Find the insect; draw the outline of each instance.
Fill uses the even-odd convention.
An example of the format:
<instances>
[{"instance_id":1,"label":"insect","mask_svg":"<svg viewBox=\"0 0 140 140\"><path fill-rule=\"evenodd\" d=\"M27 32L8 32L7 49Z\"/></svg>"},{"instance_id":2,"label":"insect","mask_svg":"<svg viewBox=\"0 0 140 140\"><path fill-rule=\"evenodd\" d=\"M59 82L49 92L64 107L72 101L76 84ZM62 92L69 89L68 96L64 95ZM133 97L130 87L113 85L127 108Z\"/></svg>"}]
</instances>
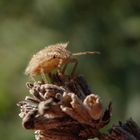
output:
<instances>
[{"instance_id":1,"label":"insect","mask_svg":"<svg viewBox=\"0 0 140 140\"><path fill-rule=\"evenodd\" d=\"M33 56L30 61L25 71L25 74L30 76L33 80L34 79L33 77L38 74L41 74L42 78L46 83L47 81L45 77L45 73L47 73L49 76L53 70L57 68L58 74L64 74L66 68L68 63L74 63L74 66L72 71L71 74L72 75L74 74L78 63L76 58L72 57L75 56L76 56L88 54L99 54L99 52L89 52L91 51L86 52L72 53L68 50L67 49L68 43L60 43L52 45L46 47L38 52L34 55ZM63 69L61 69L61 66L64 65Z\"/></svg>"}]
</instances>

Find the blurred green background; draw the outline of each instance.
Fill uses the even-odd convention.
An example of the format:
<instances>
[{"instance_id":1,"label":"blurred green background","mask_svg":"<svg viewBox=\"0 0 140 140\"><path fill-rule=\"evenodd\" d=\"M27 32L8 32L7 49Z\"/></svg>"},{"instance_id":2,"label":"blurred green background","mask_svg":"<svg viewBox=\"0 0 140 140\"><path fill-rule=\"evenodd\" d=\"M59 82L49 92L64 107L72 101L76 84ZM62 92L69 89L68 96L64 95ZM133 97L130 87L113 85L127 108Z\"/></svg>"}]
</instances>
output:
<instances>
[{"instance_id":1,"label":"blurred green background","mask_svg":"<svg viewBox=\"0 0 140 140\"><path fill-rule=\"evenodd\" d=\"M77 72L84 75L92 89L96 91L101 97L103 103L106 107L109 101L113 101L113 116L110 125L120 120L125 120L131 117L139 124L140 122L140 48L140 0L68 0L0 0L0 139L13 140L33 140L34 138L32 131L24 130L21 125L21 119L18 117L19 109L16 105L16 103L24 98L28 93L25 84L28 79L24 74L24 70L26 67L28 62L33 54L45 46L59 42L65 42L69 41L69 49L74 52L89 50L93 51L97 50L101 52L101 55L91 56L81 56Z\"/></svg>"}]
</instances>

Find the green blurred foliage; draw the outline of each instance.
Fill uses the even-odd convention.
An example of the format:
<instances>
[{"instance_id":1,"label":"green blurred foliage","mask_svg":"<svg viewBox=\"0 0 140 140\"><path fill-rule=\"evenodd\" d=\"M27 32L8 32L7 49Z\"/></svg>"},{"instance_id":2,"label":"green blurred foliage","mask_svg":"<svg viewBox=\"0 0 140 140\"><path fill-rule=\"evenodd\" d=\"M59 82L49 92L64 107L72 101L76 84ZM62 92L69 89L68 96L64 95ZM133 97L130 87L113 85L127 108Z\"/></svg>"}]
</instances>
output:
<instances>
[{"instance_id":1,"label":"green blurred foliage","mask_svg":"<svg viewBox=\"0 0 140 140\"><path fill-rule=\"evenodd\" d=\"M16 105L18 101L23 99L28 93L25 84L28 79L24 74L24 70L29 60L33 54L45 46L55 43L70 41L69 49L73 52L88 50L94 51L95 50L101 51L101 56L84 56L79 58L79 66L76 72L84 75L91 86L92 89L96 91L96 93L100 95L105 106L106 106L109 101L113 101L113 112L112 123L116 122L119 120L124 120L131 117L139 123L140 123L140 112L139 108L140 104L140 0L97 0L99 1L93 0L60 0L62 1L54 0L0 0L0 139L12 140L19 139L23 140L34 139L33 134L29 131L24 130L21 126L21 121L18 116L19 110Z\"/></svg>"}]
</instances>

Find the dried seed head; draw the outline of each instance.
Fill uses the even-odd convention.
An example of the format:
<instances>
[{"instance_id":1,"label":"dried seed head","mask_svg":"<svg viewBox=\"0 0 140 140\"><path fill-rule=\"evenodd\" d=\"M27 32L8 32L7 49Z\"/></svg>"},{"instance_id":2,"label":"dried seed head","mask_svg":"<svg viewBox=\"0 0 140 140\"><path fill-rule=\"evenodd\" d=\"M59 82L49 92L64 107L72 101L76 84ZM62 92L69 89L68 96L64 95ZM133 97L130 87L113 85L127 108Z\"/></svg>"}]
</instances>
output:
<instances>
[{"instance_id":1,"label":"dried seed head","mask_svg":"<svg viewBox=\"0 0 140 140\"><path fill-rule=\"evenodd\" d=\"M103 113L103 108L101 103L100 100L99 96L98 96L94 94L89 94L91 95L88 95L84 101L84 103L83 103L86 108L88 111L88 112L93 119L96 120L100 119L102 117Z\"/></svg>"},{"instance_id":2,"label":"dried seed head","mask_svg":"<svg viewBox=\"0 0 140 140\"><path fill-rule=\"evenodd\" d=\"M34 76L35 75L39 73L41 73L42 69L45 72L49 73L50 72L56 68L57 68L61 60L62 60L64 64L66 60L70 58L71 54L66 48L68 44L69 43L59 43L61 44L56 44L48 46L41 50L32 57L25 71L25 74L28 75Z\"/></svg>"}]
</instances>

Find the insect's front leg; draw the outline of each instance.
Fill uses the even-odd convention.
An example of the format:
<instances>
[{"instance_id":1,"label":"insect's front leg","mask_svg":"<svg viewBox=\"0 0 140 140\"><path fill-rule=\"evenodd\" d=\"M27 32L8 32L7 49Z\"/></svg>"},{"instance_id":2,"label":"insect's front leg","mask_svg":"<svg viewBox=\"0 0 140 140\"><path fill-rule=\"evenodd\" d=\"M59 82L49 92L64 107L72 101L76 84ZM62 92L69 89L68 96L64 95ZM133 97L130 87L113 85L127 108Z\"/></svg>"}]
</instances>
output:
<instances>
[{"instance_id":1,"label":"insect's front leg","mask_svg":"<svg viewBox=\"0 0 140 140\"><path fill-rule=\"evenodd\" d=\"M44 69L42 67L41 70L40 69L42 79L45 83L49 83L48 82L46 78L46 74L45 76Z\"/></svg>"},{"instance_id":2,"label":"insect's front leg","mask_svg":"<svg viewBox=\"0 0 140 140\"><path fill-rule=\"evenodd\" d=\"M61 59L60 58L59 63L57 67L57 71L59 75L63 75L64 74L62 69L61 68L61 67L63 63L63 59Z\"/></svg>"},{"instance_id":3,"label":"insect's front leg","mask_svg":"<svg viewBox=\"0 0 140 140\"><path fill-rule=\"evenodd\" d=\"M35 77L34 79L33 75L29 74L31 75L29 75L31 80L34 82L36 82Z\"/></svg>"}]
</instances>

